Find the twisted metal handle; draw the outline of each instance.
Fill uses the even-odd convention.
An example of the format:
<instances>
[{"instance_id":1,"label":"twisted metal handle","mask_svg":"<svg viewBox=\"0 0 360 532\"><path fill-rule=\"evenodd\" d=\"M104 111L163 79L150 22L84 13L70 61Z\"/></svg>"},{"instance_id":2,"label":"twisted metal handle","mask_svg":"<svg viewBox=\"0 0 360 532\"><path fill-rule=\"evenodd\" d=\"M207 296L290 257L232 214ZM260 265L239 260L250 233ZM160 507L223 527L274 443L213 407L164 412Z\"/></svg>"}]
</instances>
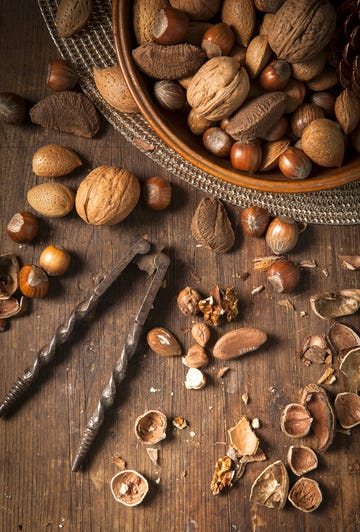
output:
<instances>
[{"instance_id":1,"label":"twisted metal handle","mask_svg":"<svg viewBox=\"0 0 360 532\"><path fill-rule=\"evenodd\" d=\"M85 458L103 423L106 413L113 405L120 385L126 376L129 361L136 351L145 321L152 307L154 300L163 280L170 261L164 253L160 253L155 256L154 262L157 269L140 306L139 310L130 331L127 335L119 357L113 369L109 380L106 386L102 392L96 408L91 416L83 433L82 438L72 465L72 471L77 472L81 467Z\"/></svg>"},{"instance_id":2,"label":"twisted metal handle","mask_svg":"<svg viewBox=\"0 0 360 532\"><path fill-rule=\"evenodd\" d=\"M70 340L77 324L89 316L96 306L101 297L129 263L137 254L143 254L148 252L151 244L143 239L139 239L129 250L118 264L97 286L91 295L85 300L81 302L73 309L67 322L59 326L48 344L42 347L38 353L32 365L25 370L22 376L20 376L7 392L0 406L0 417L4 416L21 398L31 387L41 373L41 369L52 361L58 346Z\"/></svg>"}]
</instances>

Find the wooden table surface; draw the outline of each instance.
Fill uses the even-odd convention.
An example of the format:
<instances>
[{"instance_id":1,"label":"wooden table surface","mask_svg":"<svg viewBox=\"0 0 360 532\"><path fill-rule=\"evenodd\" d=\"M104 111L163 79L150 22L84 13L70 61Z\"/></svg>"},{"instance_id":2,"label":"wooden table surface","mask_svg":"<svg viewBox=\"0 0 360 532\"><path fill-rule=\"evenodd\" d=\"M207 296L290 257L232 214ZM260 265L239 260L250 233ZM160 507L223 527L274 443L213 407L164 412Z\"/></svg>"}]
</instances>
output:
<instances>
[{"instance_id":1,"label":"wooden table surface","mask_svg":"<svg viewBox=\"0 0 360 532\"><path fill-rule=\"evenodd\" d=\"M239 221L241 209L226 205L236 232L236 242L232 252L219 256L197 246L190 232L191 218L203 194L155 165L102 119L101 131L91 140L47 130L29 123L17 127L0 124L1 253L15 253L22 264L38 262L41 250L50 243L63 244L72 254L72 267L63 278L52 278L48 297L31 301L25 314L11 320L8 328L0 337L0 396L35 358L38 349L49 341L57 326L68 318L73 306L90 293L100 275L109 271L121 257L131 239L144 235L163 248L172 260L167 276L146 327L165 326L179 338L185 353L192 343L189 329L193 321L178 311L175 296L185 286L193 286L206 297L214 286L235 286L239 296L239 315L236 322L212 329L212 341L234 327L255 326L267 332L269 338L263 349L228 363L230 371L220 380L216 372L227 363L213 359L206 370L208 384L202 391L187 390L184 385L186 370L180 357L161 358L150 351L143 338L118 398L81 472L71 473L71 466L82 432L108 378L149 280L132 264L101 301L94 319L77 333L72 342L59 350L30 393L13 413L0 421L0 528L2 532L50 530L117 531L276 531L351 531L360 530L360 428L355 428L348 434L337 432L330 450L319 458L319 468L307 475L320 483L324 499L318 510L306 515L289 504L280 512L249 503L250 488L257 475L276 459L286 461L287 448L294 443L280 431L279 417L286 404L299 401L302 387L319 379L325 368L319 365L305 366L295 354L306 335L326 332L330 323L312 314L308 297L317 292L359 287L359 273L342 270L337 255L359 253L359 227L308 226L290 256L294 260L315 259L319 267L303 271L300 287L287 297L276 294L266 285L264 272L253 271L253 258L270 254L263 239L252 239L242 234ZM167 178L173 186L173 203L165 212L151 212L141 202L125 221L113 227L88 226L74 213L62 219L41 219L41 233L32 245L18 245L6 238L6 224L16 211L28 208L25 192L42 181L31 170L32 155L41 145L55 142L75 149L84 161L83 167L62 181L75 189L90 170L100 165L117 165L135 172L141 180L156 175ZM0 48L1 90L20 94L33 104L50 92L45 86L48 61L58 55L35 2L0 1L1 44ZM227 431L243 416L260 419L260 428L256 431L268 461L248 465L245 475L229 490L215 497L209 489L215 461L227 451ZM131 509L114 502L110 489L110 479L119 471L111 457L122 456L128 467L146 475L151 489L143 504ZM151 463L144 444L136 439L133 428L136 417L150 409L161 409L168 418L167 439L158 444L159 465ZM336 384L324 386L332 399L347 387L335 358ZM189 427L181 431L174 428L170 420L179 415L187 419ZM340 321L359 328L359 313ZM259 295L250 295L253 288L264 283L266 287ZM278 304L286 298L293 304L294 309ZM241 399L245 392L250 397L247 405ZM246 271L251 275L244 281L240 275ZM296 477L290 473L291 486Z\"/></svg>"}]
</instances>

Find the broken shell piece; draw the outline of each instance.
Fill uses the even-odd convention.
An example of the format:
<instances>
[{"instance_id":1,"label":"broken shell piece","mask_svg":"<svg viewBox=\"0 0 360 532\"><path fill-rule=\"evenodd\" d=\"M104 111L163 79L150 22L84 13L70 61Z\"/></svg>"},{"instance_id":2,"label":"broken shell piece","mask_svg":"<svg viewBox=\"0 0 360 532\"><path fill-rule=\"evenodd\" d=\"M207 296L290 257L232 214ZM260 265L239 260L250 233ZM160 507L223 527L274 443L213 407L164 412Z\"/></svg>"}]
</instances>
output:
<instances>
[{"instance_id":1,"label":"broken shell piece","mask_svg":"<svg viewBox=\"0 0 360 532\"><path fill-rule=\"evenodd\" d=\"M340 365L340 369L346 377L347 383L349 387L349 392L357 392L360 388L360 346L355 348L351 349L347 352Z\"/></svg>"},{"instance_id":2,"label":"broken shell piece","mask_svg":"<svg viewBox=\"0 0 360 532\"><path fill-rule=\"evenodd\" d=\"M224 456L217 460L214 470L213 477L211 483L211 490L214 495L218 494L226 487L231 487L234 474L234 470L233 463L230 457Z\"/></svg>"},{"instance_id":3,"label":"broken shell piece","mask_svg":"<svg viewBox=\"0 0 360 532\"><path fill-rule=\"evenodd\" d=\"M287 499L289 483L288 474L285 466L281 460L278 460L266 468L255 480L251 488L250 497L251 502L279 510L282 510L285 505Z\"/></svg>"},{"instance_id":4,"label":"broken shell piece","mask_svg":"<svg viewBox=\"0 0 360 532\"><path fill-rule=\"evenodd\" d=\"M325 363L325 359L330 352L327 340L325 335L310 335L305 338L302 345L299 353L301 357L305 363L312 363L321 364Z\"/></svg>"},{"instance_id":5,"label":"broken shell piece","mask_svg":"<svg viewBox=\"0 0 360 532\"><path fill-rule=\"evenodd\" d=\"M228 432L230 443L241 456L246 455L254 455L257 450L259 445L259 441L248 420L246 417L242 417L236 425L228 430Z\"/></svg>"},{"instance_id":6,"label":"broken shell piece","mask_svg":"<svg viewBox=\"0 0 360 532\"><path fill-rule=\"evenodd\" d=\"M341 290L335 293L328 293L316 294L310 297L310 305L315 314L324 319L335 318L356 313L360 306L360 289L344 289L346 290Z\"/></svg>"},{"instance_id":7,"label":"broken shell piece","mask_svg":"<svg viewBox=\"0 0 360 532\"><path fill-rule=\"evenodd\" d=\"M174 427L180 430L182 430L188 426L187 420L180 416L178 416L172 420L172 423Z\"/></svg>"},{"instance_id":8,"label":"broken shell piece","mask_svg":"<svg viewBox=\"0 0 360 532\"><path fill-rule=\"evenodd\" d=\"M318 483L314 480L308 478L302 477L293 485L289 493L288 498L291 503L298 509L304 512L311 512L317 509L322 501L322 494Z\"/></svg>"},{"instance_id":9,"label":"broken shell piece","mask_svg":"<svg viewBox=\"0 0 360 532\"><path fill-rule=\"evenodd\" d=\"M187 373L186 375L185 386L187 389L192 389L199 390L205 387L206 383L206 378L204 374L199 369L195 368L190 368Z\"/></svg>"},{"instance_id":10,"label":"broken shell piece","mask_svg":"<svg viewBox=\"0 0 360 532\"><path fill-rule=\"evenodd\" d=\"M245 327L230 331L219 338L214 347L213 352L214 357L225 360L233 359L257 349L265 343L267 339L266 333L256 328Z\"/></svg>"},{"instance_id":11,"label":"broken shell piece","mask_svg":"<svg viewBox=\"0 0 360 532\"><path fill-rule=\"evenodd\" d=\"M360 337L355 330L348 326L342 323L338 322L334 322L331 326L328 331L328 338L331 345L334 351L339 354L343 351L360 345Z\"/></svg>"},{"instance_id":12,"label":"broken shell piece","mask_svg":"<svg viewBox=\"0 0 360 532\"><path fill-rule=\"evenodd\" d=\"M211 333L209 327L204 323L198 322L193 325L191 331L192 336L196 343L203 347L205 347L208 342L210 338Z\"/></svg>"},{"instance_id":13,"label":"broken shell piece","mask_svg":"<svg viewBox=\"0 0 360 532\"><path fill-rule=\"evenodd\" d=\"M182 351L181 347L178 341L172 333L166 329L161 327L158 327L151 330L147 334L147 341L150 348L157 354L163 356L174 356L181 355Z\"/></svg>"},{"instance_id":14,"label":"broken shell piece","mask_svg":"<svg viewBox=\"0 0 360 532\"><path fill-rule=\"evenodd\" d=\"M0 319L4 319L12 317L20 313L22 309L23 301L23 297L21 297L20 302L17 298L13 297L9 297L8 299L0 300Z\"/></svg>"},{"instance_id":15,"label":"broken shell piece","mask_svg":"<svg viewBox=\"0 0 360 532\"><path fill-rule=\"evenodd\" d=\"M358 270L360 269L360 255L344 256L339 255L339 260L340 258L342 268L353 271Z\"/></svg>"},{"instance_id":16,"label":"broken shell piece","mask_svg":"<svg viewBox=\"0 0 360 532\"><path fill-rule=\"evenodd\" d=\"M116 501L130 507L136 506L142 502L148 492L149 487L148 482L144 476L133 470L123 470L115 475L111 480L111 484L110 485L112 493Z\"/></svg>"},{"instance_id":17,"label":"broken shell piece","mask_svg":"<svg viewBox=\"0 0 360 532\"><path fill-rule=\"evenodd\" d=\"M159 451L157 448L147 448L147 453L151 461L156 465L158 465Z\"/></svg>"},{"instance_id":18,"label":"broken shell piece","mask_svg":"<svg viewBox=\"0 0 360 532\"><path fill-rule=\"evenodd\" d=\"M157 443L166 438L166 434L167 420L166 416L161 411L157 410L149 410L144 414L138 417L135 422L135 433L138 439L142 441L147 444L153 444Z\"/></svg>"},{"instance_id":19,"label":"broken shell piece","mask_svg":"<svg viewBox=\"0 0 360 532\"><path fill-rule=\"evenodd\" d=\"M300 476L313 470L318 467L318 461L316 453L310 447L306 446L290 446L287 456L288 463L291 469L295 475Z\"/></svg>"},{"instance_id":20,"label":"broken shell piece","mask_svg":"<svg viewBox=\"0 0 360 532\"><path fill-rule=\"evenodd\" d=\"M316 450L319 454L325 452L332 443L334 435L335 419L334 412L326 392L325 389L315 384L309 384L303 390L301 402L306 407L313 419L311 429L316 439Z\"/></svg>"},{"instance_id":21,"label":"broken shell piece","mask_svg":"<svg viewBox=\"0 0 360 532\"><path fill-rule=\"evenodd\" d=\"M287 436L296 438L304 436L308 434L311 426L312 421L313 421L306 407L300 404L291 403L286 406L281 415L280 423L281 425L281 429Z\"/></svg>"},{"instance_id":22,"label":"broken shell piece","mask_svg":"<svg viewBox=\"0 0 360 532\"><path fill-rule=\"evenodd\" d=\"M0 300L5 300L10 298L18 288L19 264L17 259L14 254L9 253L0 255Z\"/></svg>"},{"instance_id":23,"label":"broken shell piece","mask_svg":"<svg viewBox=\"0 0 360 532\"><path fill-rule=\"evenodd\" d=\"M334 406L337 418L341 426L345 429L349 429L354 427L360 423L360 396L355 393L344 392L337 395L335 399Z\"/></svg>"}]
</instances>

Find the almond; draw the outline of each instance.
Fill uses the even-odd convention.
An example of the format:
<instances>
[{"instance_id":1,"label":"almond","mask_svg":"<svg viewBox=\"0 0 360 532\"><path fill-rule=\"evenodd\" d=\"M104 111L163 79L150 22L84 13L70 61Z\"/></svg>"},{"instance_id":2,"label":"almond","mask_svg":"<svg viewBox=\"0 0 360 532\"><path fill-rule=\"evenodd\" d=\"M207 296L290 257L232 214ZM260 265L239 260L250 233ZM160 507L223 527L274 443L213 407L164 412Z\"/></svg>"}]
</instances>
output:
<instances>
[{"instance_id":1,"label":"almond","mask_svg":"<svg viewBox=\"0 0 360 532\"><path fill-rule=\"evenodd\" d=\"M27 194L27 200L33 209L44 216L52 218L57 218L65 216L73 209L75 196L74 191L68 187L59 183L43 183L30 189Z\"/></svg>"},{"instance_id":2,"label":"almond","mask_svg":"<svg viewBox=\"0 0 360 532\"><path fill-rule=\"evenodd\" d=\"M267 334L257 328L244 327L229 332L222 336L216 343L214 347L213 354L215 358L226 360L233 359L257 349L267 341Z\"/></svg>"},{"instance_id":3,"label":"almond","mask_svg":"<svg viewBox=\"0 0 360 532\"><path fill-rule=\"evenodd\" d=\"M169 1L167 0L135 0L133 8L133 23L136 40L139 45L153 41L152 30L156 14L162 9L170 6Z\"/></svg>"},{"instance_id":4,"label":"almond","mask_svg":"<svg viewBox=\"0 0 360 532\"><path fill-rule=\"evenodd\" d=\"M93 5L93 0L61 0L57 10L55 23L59 37L70 37L80 30L86 23L89 19L92 13Z\"/></svg>"},{"instance_id":5,"label":"almond","mask_svg":"<svg viewBox=\"0 0 360 532\"><path fill-rule=\"evenodd\" d=\"M231 27L234 32L237 43L243 46L247 47L249 43L255 28L256 18L255 8L253 0L223 0L221 16L223 22L227 23Z\"/></svg>"},{"instance_id":6,"label":"almond","mask_svg":"<svg viewBox=\"0 0 360 532\"><path fill-rule=\"evenodd\" d=\"M60 145L52 144L51 144L40 147L34 155L32 161L32 171L38 176L48 178L60 177L68 174L75 170L75 169L83 164L80 158L73 150Z\"/></svg>"},{"instance_id":7,"label":"almond","mask_svg":"<svg viewBox=\"0 0 360 532\"><path fill-rule=\"evenodd\" d=\"M348 87L338 95L335 102L335 115L344 133L347 134L351 133L356 127L360 119L360 101L356 94L352 92Z\"/></svg>"},{"instance_id":8,"label":"almond","mask_svg":"<svg viewBox=\"0 0 360 532\"><path fill-rule=\"evenodd\" d=\"M182 351L181 347L178 341L172 333L166 329L161 327L150 330L147 334L147 341L150 348L157 354L163 356L174 356L181 355Z\"/></svg>"},{"instance_id":9,"label":"almond","mask_svg":"<svg viewBox=\"0 0 360 532\"><path fill-rule=\"evenodd\" d=\"M105 101L111 106L121 112L130 113L135 113L139 111L137 106L128 88L122 73L121 68L117 66L112 66L114 67L100 68L94 67L94 81L99 92Z\"/></svg>"}]
</instances>

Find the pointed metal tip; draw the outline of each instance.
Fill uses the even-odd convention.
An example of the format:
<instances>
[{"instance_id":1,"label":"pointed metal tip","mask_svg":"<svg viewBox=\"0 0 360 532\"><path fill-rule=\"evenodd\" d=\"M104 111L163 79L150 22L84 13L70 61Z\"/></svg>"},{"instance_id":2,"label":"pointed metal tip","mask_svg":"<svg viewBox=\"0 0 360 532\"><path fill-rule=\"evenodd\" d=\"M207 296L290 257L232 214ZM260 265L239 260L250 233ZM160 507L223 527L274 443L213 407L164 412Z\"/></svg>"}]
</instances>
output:
<instances>
[{"instance_id":1,"label":"pointed metal tip","mask_svg":"<svg viewBox=\"0 0 360 532\"><path fill-rule=\"evenodd\" d=\"M74 460L72 466L71 471L74 472L78 472L80 469L82 465L83 459L81 456L77 455Z\"/></svg>"},{"instance_id":2,"label":"pointed metal tip","mask_svg":"<svg viewBox=\"0 0 360 532\"><path fill-rule=\"evenodd\" d=\"M0 417L2 417L6 414L7 410L7 406L6 403L2 403L0 406Z\"/></svg>"}]
</instances>

